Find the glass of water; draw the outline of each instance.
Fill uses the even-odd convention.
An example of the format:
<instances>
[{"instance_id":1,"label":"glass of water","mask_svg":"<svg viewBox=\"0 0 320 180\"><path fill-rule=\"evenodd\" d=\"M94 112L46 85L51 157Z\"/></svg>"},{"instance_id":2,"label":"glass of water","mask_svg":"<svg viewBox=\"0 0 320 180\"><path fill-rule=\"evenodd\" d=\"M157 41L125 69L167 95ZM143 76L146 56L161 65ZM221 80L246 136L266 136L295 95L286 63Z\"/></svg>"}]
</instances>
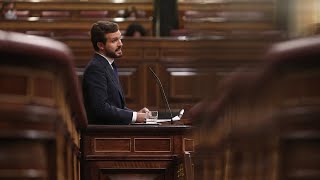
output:
<instances>
[{"instance_id":1,"label":"glass of water","mask_svg":"<svg viewBox=\"0 0 320 180\"><path fill-rule=\"evenodd\" d=\"M147 114L147 118L146 123L157 123L156 120L157 122L158 116L158 111L149 111Z\"/></svg>"}]
</instances>

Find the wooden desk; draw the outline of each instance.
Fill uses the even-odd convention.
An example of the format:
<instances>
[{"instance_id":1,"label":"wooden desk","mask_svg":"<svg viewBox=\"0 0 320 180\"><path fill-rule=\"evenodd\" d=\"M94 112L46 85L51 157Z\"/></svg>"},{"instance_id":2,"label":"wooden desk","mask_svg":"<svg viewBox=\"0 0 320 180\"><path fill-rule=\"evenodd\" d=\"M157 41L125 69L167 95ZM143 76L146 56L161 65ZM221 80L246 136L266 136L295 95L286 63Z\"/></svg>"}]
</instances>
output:
<instances>
[{"instance_id":1,"label":"wooden desk","mask_svg":"<svg viewBox=\"0 0 320 180\"><path fill-rule=\"evenodd\" d=\"M85 132L83 132L81 141L83 157L82 168L82 173L83 180L110 179L118 178L123 179L184 179L183 167L182 160L184 152L189 151L193 151L194 142L191 136L192 127L184 125L165 125L161 126L157 125L116 125L112 126L108 125L89 125Z\"/></svg>"}]
</instances>

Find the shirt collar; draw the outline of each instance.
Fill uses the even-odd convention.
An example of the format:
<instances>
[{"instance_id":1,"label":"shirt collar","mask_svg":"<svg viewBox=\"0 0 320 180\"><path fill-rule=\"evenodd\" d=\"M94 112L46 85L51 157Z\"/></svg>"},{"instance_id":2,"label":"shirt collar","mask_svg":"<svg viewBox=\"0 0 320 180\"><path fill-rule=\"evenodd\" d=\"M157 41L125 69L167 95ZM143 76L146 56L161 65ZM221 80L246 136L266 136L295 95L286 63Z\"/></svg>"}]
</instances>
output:
<instances>
[{"instance_id":1,"label":"shirt collar","mask_svg":"<svg viewBox=\"0 0 320 180\"><path fill-rule=\"evenodd\" d=\"M108 58L104 55L98 52L94 52L97 54L101 56L106 59L109 63L111 65L114 61L114 59L110 58Z\"/></svg>"}]
</instances>

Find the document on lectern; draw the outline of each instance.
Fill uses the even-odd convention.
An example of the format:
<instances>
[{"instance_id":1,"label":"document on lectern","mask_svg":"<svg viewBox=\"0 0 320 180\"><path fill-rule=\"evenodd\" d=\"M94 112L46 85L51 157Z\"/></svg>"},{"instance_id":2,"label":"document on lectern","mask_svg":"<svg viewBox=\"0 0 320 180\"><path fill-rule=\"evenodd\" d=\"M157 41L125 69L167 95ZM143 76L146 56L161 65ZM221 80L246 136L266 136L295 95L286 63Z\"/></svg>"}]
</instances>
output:
<instances>
[{"instance_id":1,"label":"document on lectern","mask_svg":"<svg viewBox=\"0 0 320 180\"><path fill-rule=\"evenodd\" d=\"M171 122L171 119L147 119L146 122L146 124L156 124L166 122ZM176 116L172 118L172 121L177 121L181 119L177 116Z\"/></svg>"}]
</instances>

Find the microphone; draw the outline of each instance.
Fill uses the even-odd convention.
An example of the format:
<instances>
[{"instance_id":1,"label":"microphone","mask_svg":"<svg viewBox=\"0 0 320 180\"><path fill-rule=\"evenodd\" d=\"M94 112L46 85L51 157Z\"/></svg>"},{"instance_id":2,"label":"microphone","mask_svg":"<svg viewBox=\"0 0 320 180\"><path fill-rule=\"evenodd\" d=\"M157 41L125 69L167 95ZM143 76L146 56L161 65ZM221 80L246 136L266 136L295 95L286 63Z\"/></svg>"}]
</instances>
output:
<instances>
[{"instance_id":1,"label":"microphone","mask_svg":"<svg viewBox=\"0 0 320 180\"><path fill-rule=\"evenodd\" d=\"M171 124L173 124L173 117L171 109L167 99L167 97L164 91L164 89L161 82L159 78L156 74L152 69L150 66L149 69L152 73L155 78L157 83L161 90L163 98L164 99L168 109L170 113Z\"/></svg>"}]
</instances>

